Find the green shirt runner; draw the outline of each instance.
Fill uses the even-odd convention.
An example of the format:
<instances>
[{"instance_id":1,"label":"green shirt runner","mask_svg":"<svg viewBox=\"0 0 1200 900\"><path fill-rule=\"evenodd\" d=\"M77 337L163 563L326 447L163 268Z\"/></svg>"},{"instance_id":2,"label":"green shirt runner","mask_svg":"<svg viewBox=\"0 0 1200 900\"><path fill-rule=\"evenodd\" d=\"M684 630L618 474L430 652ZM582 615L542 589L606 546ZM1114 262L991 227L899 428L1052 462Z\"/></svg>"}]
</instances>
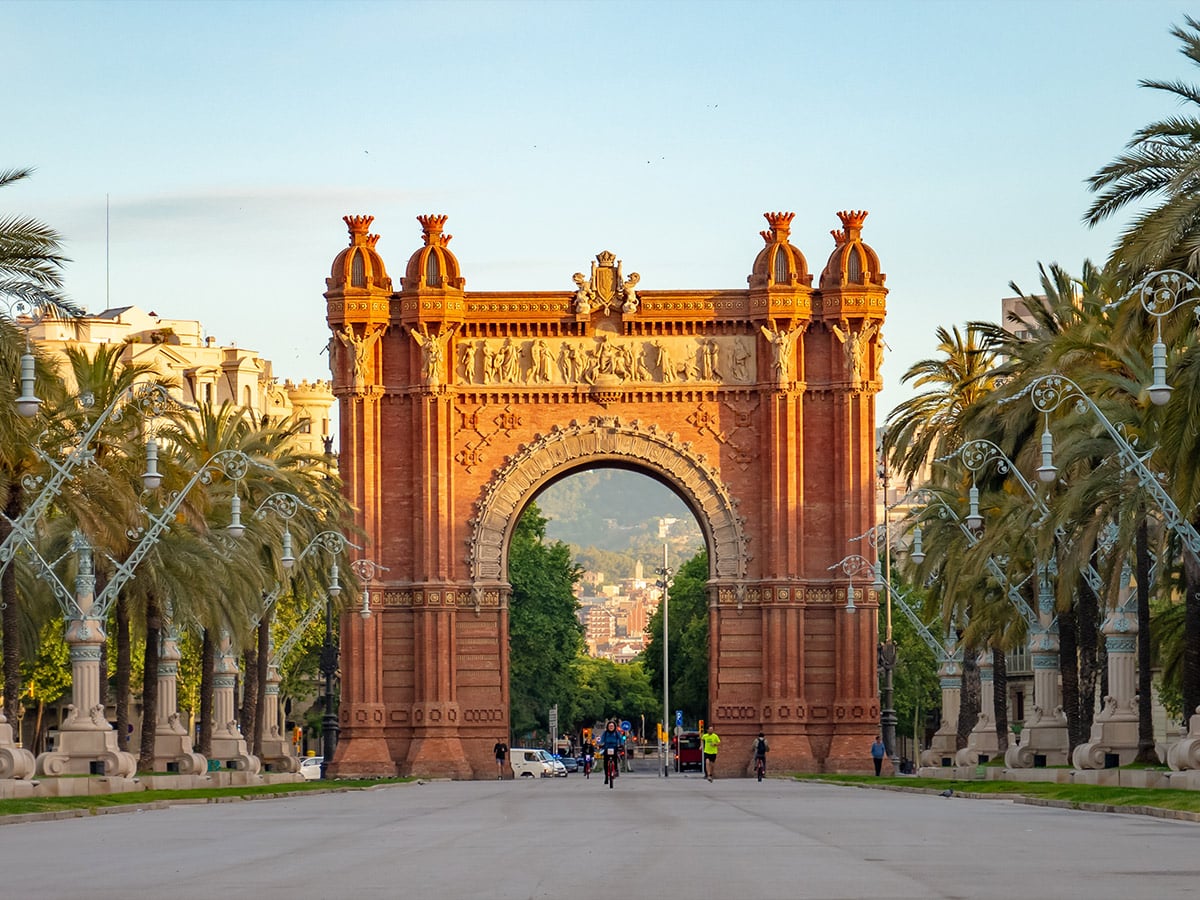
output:
<instances>
[{"instance_id":1,"label":"green shirt runner","mask_svg":"<svg viewBox=\"0 0 1200 900\"><path fill-rule=\"evenodd\" d=\"M710 731L702 735L701 738L703 745L703 752L707 755L716 755L718 751L718 746L720 742L719 736L715 733Z\"/></svg>"}]
</instances>

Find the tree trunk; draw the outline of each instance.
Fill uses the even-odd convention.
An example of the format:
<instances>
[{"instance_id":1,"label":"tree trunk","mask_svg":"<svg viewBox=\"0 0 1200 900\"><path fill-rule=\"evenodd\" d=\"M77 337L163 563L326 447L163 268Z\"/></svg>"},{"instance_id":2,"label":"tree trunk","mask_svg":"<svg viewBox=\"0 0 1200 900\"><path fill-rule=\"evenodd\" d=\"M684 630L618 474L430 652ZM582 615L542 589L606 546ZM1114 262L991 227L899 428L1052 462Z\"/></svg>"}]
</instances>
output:
<instances>
[{"instance_id":1,"label":"tree trunk","mask_svg":"<svg viewBox=\"0 0 1200 900\"><path fill-rule=\"evenodd\" d=\"M155 596L151 594L147 599L146 614L146 640L142 695L142 722L138 771L148 773L153 771L157 710L158 688L158 671L160 655L160 633L162 625L161 612Z\"/></svg>"},{"instance_id":2,"label":"tree trunk","mask_svg":"<svg viewBox=\"0 0 1200 900\"><path fill-rule=\"evenodd\" d=\"M1186 549L1183 554L1186 585L1184 619L1184 638L1182 682L1183 720L1185 724L1200 706L1200 565ZM1200 528L1200 518L1192 523Z\"/></svg>"},{"instance_id":3,"label":"tree trunk","mask_svg":"<svg viewBox=\"0 0 1200 900\"><path fill-rule=\"evenodd\" d=\"M978 650L974 648L964 648L963 657L963 669L959 716L957 724L956 749L964 749L967 745L969 735L977 723L981 707L981 690L978 663Z\"/></svg>"},{"instance_id":4,"label":"tree trunk","mask_svg":"<svg viewBox=\"0 0 1200 900\"><path fill-rule=\"evenodd\" d=\"M270 649L270 610L266 610L257 630L257 652L258 674L257 709L252 753L261 758L263 738L266 728L275 724L265 722L264 716L266 708L266 694Z\"/></svg>"},{"instance_id":5,"label":"tree trunk","mask_svg":"<svg viewBox=\"0 0 1200 900\"><path fill-rule=\"evenodd\" d=\"M1138 736L1138 749L1134 762L1151 765L1160 763L1156 752L1152 714L1151 627L1150 614L1150 564L1148 522L1143 508L1135 536L1136 560L1138 640L1137 644Z\"/></svg>"},{"instance_id":6,"label":"tree trunk","mask_svg":"<svg viewBox=\"0 0 1200 900\"><path fill-rule=\"evenodd\" d=\"M3 709L8 722L18 729L20 724L18 713L21 688L20 667L21 655L19 625L19 598L16 585L16 567L10 563L4 570L0 583L0 626L3 630L2 641L3 663ZM11 531L10 521L14 520L22 513L23 493L19 480L15 479L10 483L4 510L8 520L0 519L0 539L5 538Z\"/></svg>"},{"instance_id":7,"label":"tree trunk","mask_svg":"<svg viewBox=\"0 0 1200 900\"><path fill-rule=\"evenodd\" d=\"M116 725L118 745L121 750L128 751L130 730L129 706L131 691L131 641L128 602L123 590L116 600L116 626L115 630L116 652Z\"/></svg>"},{"instance_id":8,"label":"tree trunk","mask_svg":"<svg viewBox=\"0 0 1200 900\"><path fill-rule=\"evenodd\" d=\"M1098 645L1100 618L1099 613L1099 597L1081 573L1077 581L1077 620L1079 675L1079 725L1082 743L1089 740L1096 707L1096 689L1100 671L1098 667Z\"/></svg>"},{"instance_id":9,"label":"tree trunk","mask_svg":"<svg viewBox=\"0 0 1200 900\"><path fill-rule=\"evenodd\" d=\"M249 742L253 742L258 716L258 664L257 641L255 645L246 649L244 653L242 672L242 705L239 723L243 737Z\"/></svg>"},{"instance_id":10,"label":"tree trunk","mask_svg":"<svg viewBox=\"0 0 1200 900\"><path fill-rule=\"evenodd\" d=\"M210 629L203 629L200 659L201 675L200 691L198 703L198 713L200 728L197 752L206 757L211 756L212 750L215 654L215 648Z\"/></svg>"},{"instance_id":11,"label":"tree trunk","mask_svg":"<svg viewBox=\"0 0 1200 900\"><path fill-rule=\"evenodd\" d=\"M1080 701L1078 658L1078 636L1076 611L1073 605L1067 609L1058 611L1060 654L1059 662L1062 685L1062 706L1067 719L1069 750L1068 757L1075 747L1087 740L1081 729L1079 715ZM1046 715L1052 714L1054 710L1043 710Z\"/></svg>"},{"instance_id":12,"label":"tree trunk","mask_svg":"<svg viewBox=\"0 0 1200 900\"><path fill-rule=\"evenodd\" d=\"M1007 660L1003 649L997 648L993 650L994 721L999 751L1002 755L1008 746L1008 687Z\"/></svg>"}]
</instances>

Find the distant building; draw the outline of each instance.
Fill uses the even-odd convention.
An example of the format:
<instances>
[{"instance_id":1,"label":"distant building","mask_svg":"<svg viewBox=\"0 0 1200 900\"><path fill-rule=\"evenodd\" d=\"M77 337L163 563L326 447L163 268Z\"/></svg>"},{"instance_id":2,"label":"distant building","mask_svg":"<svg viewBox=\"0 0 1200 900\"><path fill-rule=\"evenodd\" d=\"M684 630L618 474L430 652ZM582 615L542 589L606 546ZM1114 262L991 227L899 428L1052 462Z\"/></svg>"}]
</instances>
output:
<instances>
[{"instance_id":1,"label":"distant building","mask_svg":"<svg viewBox=\"0 0 1200 900\"><path fill-rule=\"evenodd\" d=\"M30 337L43 348L63 358L67 347L77 347L91 352L103 345L123 345L122 360L125 364L148 364L164 378L176 382L179 397L184 403L220 405L226 401L250 409L258 421L277 423L289 418L300 422L301 445L306 452L321 453L332 438L330 415L334 400L329 382L320 380L278 383L272 374L272 362L235 344L219 345L213 337L203 337L199 320L167 319L133 306L115 308L76 319L45 319L30 329ZM59 370L69 379L69 369L64 366Z\"/></svg>"}]
</instances>

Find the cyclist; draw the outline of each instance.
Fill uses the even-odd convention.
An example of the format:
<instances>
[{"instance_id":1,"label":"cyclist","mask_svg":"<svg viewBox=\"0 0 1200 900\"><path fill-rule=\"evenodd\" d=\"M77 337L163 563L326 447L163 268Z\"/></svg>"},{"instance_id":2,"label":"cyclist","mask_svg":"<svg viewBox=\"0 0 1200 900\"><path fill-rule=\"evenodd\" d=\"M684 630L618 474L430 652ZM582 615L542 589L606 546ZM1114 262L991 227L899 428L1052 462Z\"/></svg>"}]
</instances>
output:
<instances>
[{"instance_id":1,"label":"cyclist","mask_svg":"<svg viewBox=\"0 0 1200 900\"><path fill-rule=\"evenodd\" d=\"M757 779L761 782L765 774L766 768L766 756L769 751L769 747L762 731L760 731L755 741L753 750L754 754L754 762Z\"/></svg>"},{"instance_id":2,"label":"cyclist","mask_svg":"<svg viewBox=\"0 0 1200 900\"><path fill-rule=\"evenodd\" d=\"M617 773L617 758L621 745L621 737L616 728L616 722L609 720L606 725L605 730L601 735L598 744L598 749L603 758L605 778L605 782L611 789Z\"/></svg>"},{"instance_id":3,"label":"cyclist","mask_svg":"<svg viewBox=\"0 0 1200 900\"><path fill-rule=\"evenodd\" d=\"M704 756L705 772L709 782L713 781L715 765L720 739L710 723L705 734L701 736Z\"/></svg>"},{"instance_id":4,"label":"cyclist","mask_svg":"<svg viewBox=\"0 0 1200 900\"><path fill-rule=\"evenodd\" d=\"M590 739L586 739L582 745L581 750L584 762L583 767L585 778L590 778L590 772L592 767L595 750L595 746Z\"/></svg>"}]
</instances>

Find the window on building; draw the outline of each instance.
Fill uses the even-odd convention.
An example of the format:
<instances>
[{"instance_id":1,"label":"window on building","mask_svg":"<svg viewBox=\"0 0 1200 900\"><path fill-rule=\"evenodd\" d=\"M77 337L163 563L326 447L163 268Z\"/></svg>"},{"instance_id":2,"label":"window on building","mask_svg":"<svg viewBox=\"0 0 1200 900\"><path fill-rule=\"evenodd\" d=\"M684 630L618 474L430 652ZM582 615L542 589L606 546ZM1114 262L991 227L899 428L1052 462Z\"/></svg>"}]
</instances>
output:
<instances>
[{"instance_id":1,"label":"window on building","mask_svg":"<svg viewBox=\"0 0 1200 900\"><path fill-rule=\"evenodd\" d=\"M248 408L252 408L252 394L250 386L246 385L243 389L243 404Z\"/></svg>"},{"instance_id":2,"label":"window on building","mask_svg":"<svg viewBox=\"0 0 1200 900\"><path fill-rule=\"evenodd\" d=\"M427 258L426 265L426 285L430 287L440 287L442 282L439 259L436 253L430 252Z\"/></svg>"},{"instance_id":3,"label":"window on building","mask_svg":"<svg viewBox=\"0 0 1200 900\"><path fill-rule=\"evenodd\" d=\"M774 272L773 279L775 284L789 284L788 263L786 248L780 245L776 250L774 257Z\"/></svg>"},{"instance_id":4,"label":"window on building","mask_svg":"<svg viewBox=\"0 0 1200 900\"><path fill-rule=\"evenodd\" d=\"M362 251L358 249L353 257L351 269L351 285L355 287L366 287L365 270L365 264Z\"/></svg>"},{"instance_id":5,"label":"window on building","mask_svg":"<svg viewBox=\"0 0 1200 900\"><path fill-rule=\"evenodd\" d=\"M307 417L299 419L298 432L302 434L311 434L312 430L312 423L311 418Z\"/></svg>"},{"instance_id":6,"label":"window on building","mask_svg":"<svg viewBox=\"0 0 1200 900\"><path fill-rule=\"evenodd\" d=\"M863 281L861 253L857 247L851 247L848 261L847 272L847 277L849 282L859 284Z\"/></svg>"}]
</instances>

